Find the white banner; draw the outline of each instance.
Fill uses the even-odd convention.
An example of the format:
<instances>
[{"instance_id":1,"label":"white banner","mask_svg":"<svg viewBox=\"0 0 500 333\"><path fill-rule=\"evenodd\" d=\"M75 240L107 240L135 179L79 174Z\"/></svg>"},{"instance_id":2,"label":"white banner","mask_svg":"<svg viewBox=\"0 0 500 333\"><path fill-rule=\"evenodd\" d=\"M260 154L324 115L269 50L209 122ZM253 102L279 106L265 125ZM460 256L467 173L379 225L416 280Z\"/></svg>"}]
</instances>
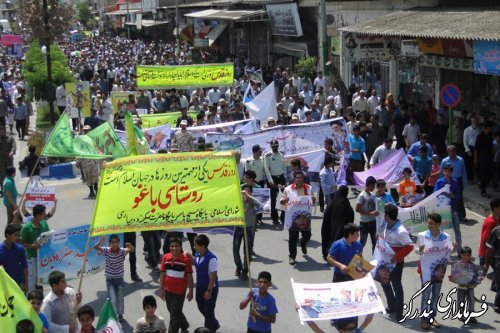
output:
<instances>
[{"instance_id":1,"label":"white banner","mask_svg":"<svg viewBox=\"0 0 500 333\"><path fill-rule=\"evenodd\" d=\"M334 143L334 149L339 153L350 154L350 145L347 133L345 120L341 117L333 119L317 122L274 127L250 134L219 134L207 133L206 141L212 143L215 150L229 150L240 149L243 160L252 155L252 145L259 144L265 151L270 151L270 142L273 140L278 140L280 145L279 150L287 156L324 149L324 139L331 138Z\"/></svg>"},{"instance_id":2,"label":"white banner","mask_svg":"<svg viewBox=\"0 0 500 333\"><path fill-rule=\"evenodd\" d=\"M313 204L311 196L296 196L294 197L290 197L288 201L285 206L285 220L284 225L285 229L290 230L311 230L311 213Z\"/></svg>"},{"instance_id":3,"label":"white banner","mask_svg":"<svg viewBox=\"0 0 500 333\"><path fill-rule=\"evenodd\" d=\"M377 261L376 267L371 272L373 279L383 284L388 284L390 281L389 275L395 267L395 263L391 263L391 259L395 253L388 243L383 239L378 239L373 255L373 259Z\"/></svg>"},{"instance_id":4,"label":"white banner","mask_svg":"<svg viewBox=\"0 0 500 333\"><path fill-rule=\"evenodd\" d=\"M417 244L420 245L424 245L424 250L421 252L420 263L422 274L422 279L423 283L431 280L431 284L438 283L442 283L446 275L446 270L449 256L453 247L448 234L445 240L439 241L424 238L422 234L419 234L419 242L422 238L424 244Z\"/></svg>"},{"instance_id":5,"label":"white banner","mask_svg":"<svg viewBox=\"0 0 500 333\"><path fill-rule=\"evenodd\" d=\"M452 226L452 217L451 204L449 194L449 187L447 184L445 187L435 192L428 197L414 205L415 206L405 208L399 207L398 212L398 218L410 233L416 233L427 230L427 216L432 213L437 213L442 217L441 230L453 227Z\"/></svg>"},{"instance_id":6,"label":"white banner","mask_svg":"<svg viewBox=\"0 0 500 333\"><path fill-rule=\"evenodd\" d=\"M257 208L257 213L270 213L270 188L253 188L252 191L252 196L259 201L260 204L258 210Z\"/></svg>"},{"instance_id":7,"label":"white banner","mask_svg":"<svg viewBox=\"0 0 500 333\"><path fill-rule=\"evenodd\" d=\"M28 187L26 191L25 200L26 208L31 209L37 204L44 205L48 210L52 209L55 205L55 187L44 186L42 187Z\"/></svg>"},{"instance_id":8,"label":"white banner","mask_svg":"<svg viewBox=\"0 0 500 333\"><path fill-rule=\"evenodd\" d=\"M291 279L292 286L296 303L300 307L298 311L301 322L310 321L316 321L345 318L359 316L381 312L385 313L385 309L373 280L369 273L366 277L356 280L346 282L315 284L296 283Z\"/></svg>"}]
</instances>

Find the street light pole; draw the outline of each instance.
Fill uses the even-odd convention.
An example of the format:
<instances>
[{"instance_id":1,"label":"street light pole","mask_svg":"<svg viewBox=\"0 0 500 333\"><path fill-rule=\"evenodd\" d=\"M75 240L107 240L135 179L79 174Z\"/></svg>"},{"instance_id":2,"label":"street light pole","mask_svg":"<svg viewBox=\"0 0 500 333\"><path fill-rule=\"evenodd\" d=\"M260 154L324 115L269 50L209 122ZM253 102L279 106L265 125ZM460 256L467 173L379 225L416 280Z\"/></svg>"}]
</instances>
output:
<instances>
[{"instance_id":1,"label":"street light pole","mask_svg":"<svg viewBox=\"0 0 500 333\"><path fill-rule=\"evenodd\" d=\"M49 21L48 8L47 0L43 0L44 18L44 28L46 35L46 53L47 75L48 97L47 95L48 101L51 121L51 125L55 125L55 118L53 98L52 77L51 59L50 50L50 46L51 42L50 33Z\"/></svg>"}]
</instances>

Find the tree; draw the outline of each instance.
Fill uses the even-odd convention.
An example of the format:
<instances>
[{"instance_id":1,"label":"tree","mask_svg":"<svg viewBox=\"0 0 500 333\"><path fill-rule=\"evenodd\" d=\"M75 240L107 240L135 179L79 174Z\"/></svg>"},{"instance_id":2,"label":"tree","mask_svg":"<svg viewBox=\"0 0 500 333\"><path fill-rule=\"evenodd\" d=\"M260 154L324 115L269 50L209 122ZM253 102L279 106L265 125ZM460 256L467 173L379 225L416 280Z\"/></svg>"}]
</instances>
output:
<instances>
[{"instance_id":1,"label":"tree","mask_svg":"<svg viewBox=\"0 0 500 333\"><path fill-rule=\"evenodd\" d=\"M78 19L83 26L86 26L91 20L91 13L89 7L89 2L87 1L79 1L77 5L77 11Z\"/></svg>"},{"instance_id":2,"label":"tree","mask_svg":"<svg viewBox=\"0 0 500 333\"><path fill-rule=\"evenodd\" d=\"M47 72L45 56L42 52L39 43L36 39L30 45L24 61L22 73L28 83L28 86L36 99L48 99ZM68 60L57 45L53 44L51 46L52 76L55 87L56 86L69 82L73 82L74 78L70 69L67 64Z\"/></svg>"},{"instance_id":3,"label":"tree","mask_svg":"<svg viewBox=\"0 0 500 333\"><path fill-rule=\"evenodd\" d=\"M19 0L19 14L20 12L21 27L30 32L33 39L37 39L50 45L55 41L62 39L64 33L67 33L73 20L74 12L73 8L69 5L64 3L60 0ZM44 2L46 3L48 9L44 9ZM47 18L48 25L44 20Z\"/></svg>"},{"instance_id":4,"label":"tree","mask_svg":"<svg viewBox=\"0 0 500 333\"><path fill-rule=\"evenodd\" d=\"M314 79L316 72L316 65L317 61L316 57L302 57L304 58L300 58L295 66L295 71L299 77L304 78Z\"/></svg>"}]
</instances>

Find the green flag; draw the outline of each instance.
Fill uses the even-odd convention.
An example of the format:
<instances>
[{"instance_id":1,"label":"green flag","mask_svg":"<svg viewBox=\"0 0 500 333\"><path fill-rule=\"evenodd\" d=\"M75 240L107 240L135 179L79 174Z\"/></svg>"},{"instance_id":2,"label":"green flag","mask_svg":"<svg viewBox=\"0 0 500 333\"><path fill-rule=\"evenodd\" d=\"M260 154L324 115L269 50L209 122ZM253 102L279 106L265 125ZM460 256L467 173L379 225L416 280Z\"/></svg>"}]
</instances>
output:
<instances>
[{"instance_id":1,"label":"green flag","mask_svg":"<svg viewBox=\"0 0 500 333\"><path fill-rule=\"evenodd\" d=\"M107 121L90 132L86 135L80 135L73 138L67 113L63 113L50 135L48 140L41 153L42 156L63 157L74 157L96 159L100 159L110 157L123 157L128 155L125 149L119 140L116 134Z\"/></svg>"},{"instance_id":2,"label":"green flag","mask_svg":"<svg viewBox=\"0 0 500 333\"><path fill-rule=\"evenodd\" d=\"M105 155L116 157L123 157L128 156L126 151L109 122L106 121L99 126L88 133L87 136L92 139L98 151Z\"/></svg>"},{"instance_id":3,"label":"green flag","mask_svg":"<svg viewBox=\"0 0 500 333\"><path fill-rule=\"evenodd\" d=\"M133 124L132 117L130 113L126 111L125 118L125 128L127 147L127 152L129 156L143 155L149 153L149 144L144 136L143 132Z\"/></svg>"},{"instance_id":4,"label":"green flag","mask_svg":"<svg viewBox=\"0 0 500 333\"><path fill-rule=\"evenodd\" d=\"M75 155L73 142L73 138L67 113L63 113L60 117L57 123L53 129L46 144L45 145L41 153L42 156L63 157L74 157Z\"/></svg>"},{"instance_id":5,"label":"green flag","mask_svg":"<svg viewBox=\"0 0 500 333\"><path fill-rule=\"evenodd\" d=\"M101 310L99 315L99 319L96 328L96 330L100 333L106 332L121 333L123 332L121 326L118 321L118 320L109 297Z\"/></svg>"},{"instance_id":6,"label":"green flag","mask_svg":"<svg viewBox=\"0 0 500 333\"><path fill-rule=\"evenodd\" d=\"M42 328L42 323L38 315L28 301L17 283L7 274L2 266L0 266L0 306L1 310L0 317L0 326L2 332L16 332L16 323L24 319L28 319L32 321L35 327L35 332L41 332Z\"/></svg>"}]
</instances>

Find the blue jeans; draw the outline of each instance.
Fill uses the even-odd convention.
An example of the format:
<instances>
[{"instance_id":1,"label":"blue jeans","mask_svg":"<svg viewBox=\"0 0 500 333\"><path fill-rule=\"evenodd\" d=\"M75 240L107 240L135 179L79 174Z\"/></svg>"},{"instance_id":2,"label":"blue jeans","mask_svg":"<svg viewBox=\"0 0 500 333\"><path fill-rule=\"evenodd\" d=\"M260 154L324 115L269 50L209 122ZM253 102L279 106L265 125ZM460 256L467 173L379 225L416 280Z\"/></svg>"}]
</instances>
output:
<instances>
[{"instance_id":1,"label":"blue jeans","mask_svg":"<svg viewBox=\"0 0 500 333\"><path fill-rule=\"evenodd\" d=\"M421 313L425 309L428 313L432 310L428 318L422 318L421 321L426 321L430 319L435 317L437 313L437 303L439 299L442 283L436 283L428 285L421 295ZM429 305L428 300L431 300L430 304ZM424 284L422 280L422 288Z\"/></svg>"},{"instance_id":2,"label":"blue jeans","mask_svg":"<svg viewBox=\"0 0 500 333\"><path fill-rule=\"evenodd\" d=\"M459 216L457 211L453 210L452 211L452 225L454 233L455 239L455 241L457 245L456 249L457 253L460 251L462 243L462 239L460 227L460 221Z\"/></svg>"},{"instance_id":3,"label":"blue jeans","mask_svg":"<svg viewBox=\"0 0 500 333\"><path fill-rule=\"evenodd\" d=\"M115 310L117 315L123 315L124 311L124 294L123 290L124 286L124 281L123 277L121 278L106 278L106 285L109 297Z\"/></svg>"},{"instance_id":4,"label":"blue jeans","mask_svg":"<svg viewBox=\"0 0 500 333\"><path fill-rule=\"evenodd\" d=\"M218 287L214 287L212 290L212 296L210 300L205 300L203 296L207 289L202 287L196 287L196 295L195 297L198 308L200 312L204 317L204 326L214 332L220 327L219 323L215 316L215 310L218 292Z\"/></svg>"},{"instance_id":5,"label":"blue jeans","mask_svg":"<svg viewBox=\"0 0 500 333\"><path fill-rule=\"evenodd\" d=\"M246 247L244 242L244 250L243 248L244 256L244 264L241 260L240 251L242 240L244 241L244 229L241 227L235 227L233 235L233 254L234 262L238 270L239 269L243 269L248 271L247 263L250 258L253 251L254 236L253 227L246 227L248 242L248 251L250 254L247 259Z\"/></svg>"}]
</instances>

